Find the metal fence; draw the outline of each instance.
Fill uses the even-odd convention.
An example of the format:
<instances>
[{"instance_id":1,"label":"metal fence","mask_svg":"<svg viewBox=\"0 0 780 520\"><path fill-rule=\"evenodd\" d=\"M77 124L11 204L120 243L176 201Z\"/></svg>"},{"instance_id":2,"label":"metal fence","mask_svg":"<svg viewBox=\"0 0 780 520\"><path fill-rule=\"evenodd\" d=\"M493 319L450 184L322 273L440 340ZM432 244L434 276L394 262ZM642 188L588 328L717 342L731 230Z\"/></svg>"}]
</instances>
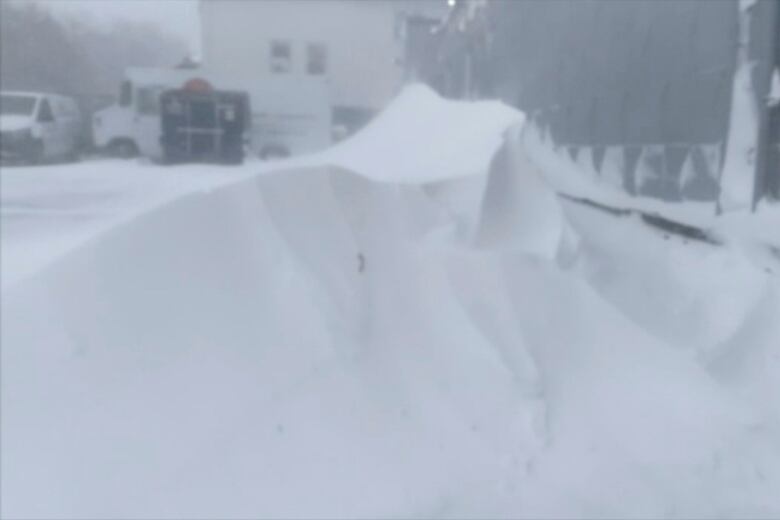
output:
<instances>
[{"instance_id":1,"label":"metal fence","mask_svg":"<svg viewBox=\"0 0 780 520\"><path fill-rule=\"evenodd\" d=\"M715 200L719 193L719 181L728 135L740 29L740 5L738 1L576 0L482 0L475 3L462 0L434 41L436 51L428 64L427 80L444 94L456 97L499 97L525 111L547 128L555 144L591 154L598 170L615 168L615 161L603 161L603 157L621 148L626 159L619 162L626 191L671 200ZM750 5L749 46L756 106L761 110L762 133L756 148L755 195L780 197L780 169L777 158L777 110L766 106L772 72L779 69L780 0L758 0Z\"/></svg>"}]
</instances>

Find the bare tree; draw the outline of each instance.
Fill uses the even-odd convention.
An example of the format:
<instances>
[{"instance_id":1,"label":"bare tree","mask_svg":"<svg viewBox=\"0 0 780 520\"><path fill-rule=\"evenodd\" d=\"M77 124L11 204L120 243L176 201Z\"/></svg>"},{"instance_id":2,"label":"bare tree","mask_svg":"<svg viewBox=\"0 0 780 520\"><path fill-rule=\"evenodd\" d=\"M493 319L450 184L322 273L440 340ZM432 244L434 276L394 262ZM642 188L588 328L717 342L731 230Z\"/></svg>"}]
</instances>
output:
<instances>
[{"instance_id":1,"label":"bare tree","mask_svg":"<svg viewBox=\"0 0 780 520\"><path fill-rule=\"evenodd\" d=\"M153 24L137 22L119 22L110 28L99 28L93 24L72 20L54 18L50 13L36 4L1 1L0 6L0 88L51 91L83 97L113 94L125 68L131 66L174 66L187 54L186 45L176 38L163 32Z\"/></svg>"}]
</instances>

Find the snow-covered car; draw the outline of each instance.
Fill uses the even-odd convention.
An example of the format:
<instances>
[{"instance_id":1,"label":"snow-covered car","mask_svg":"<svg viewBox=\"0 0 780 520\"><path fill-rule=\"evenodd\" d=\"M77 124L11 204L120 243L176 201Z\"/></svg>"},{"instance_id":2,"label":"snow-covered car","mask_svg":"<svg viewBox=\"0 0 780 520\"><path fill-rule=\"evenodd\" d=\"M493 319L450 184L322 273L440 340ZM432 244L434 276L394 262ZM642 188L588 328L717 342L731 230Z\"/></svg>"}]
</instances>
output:
<instances>
[{"instance_id":1,"label":"snow-covered car","mask_svg":"<svg viewBox=\"0 0 780 520\"><path fill-rule=\"evenodd\" d=\"M4 161L16 161L36 164L42 162L76 158L83 144L82 117L77 104L72 98L54 94L31 92L1 92L0 97L0 158Z\"/></svg>"}]
</instances>

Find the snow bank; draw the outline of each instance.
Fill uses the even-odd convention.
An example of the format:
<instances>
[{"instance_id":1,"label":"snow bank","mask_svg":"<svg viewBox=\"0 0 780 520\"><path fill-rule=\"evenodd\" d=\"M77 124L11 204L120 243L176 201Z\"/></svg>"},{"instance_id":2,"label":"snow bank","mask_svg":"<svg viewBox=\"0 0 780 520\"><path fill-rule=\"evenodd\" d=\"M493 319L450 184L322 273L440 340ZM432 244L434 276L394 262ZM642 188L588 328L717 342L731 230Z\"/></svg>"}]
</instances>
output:
<instances>
[{"instance_id":1,"label":"snow bank","mask_svg":"<svg viewBox=\"0 0 780 520\"><path fill-rule=\"evenodd\" d=\"M313 170L262 177L204 194L192 195L131 221L70 254L34 278L3 293L3 506L6 516L138 517L556 515L678 515L765 514L776 512L777 452L756 411L729 394L694 360L658 340L607 303L574 272L564 272L538 256L505 249L476 251L455 240L429 240L451 225L450 215L418 187L377 184L342 171Z\"/></svg>"},{"instance_id":2,"label":"snow bank","mask_svg":"<svg viewBox=\"0 0 780 520\"><path fill-rule=\"evenodd\" d=\"M508 249L534 254L549 260L556 258L564 245L566 227L555 192L543 181L542 174L531 161L520 143L522 125L517 125L510 130L504 144L492 161L483 200L476 242L480 247Z\"/></svg>"},{"instance_id":3,"label":"snow bank","mask_svg":"<svg viewBox=\"0 0 780 520\"><path fill-rule=\"evenodd\" d=\"M395 101L366 128L350 139L329 152L328 157L336 164L346 169L366 175L373 179L397 182L410 182L429 181L484 173L486 165L502 142L502 134L507 127L522 120L522 113L497 101L467 102L446 100L438 96L427 86L415 85L406 88Z\"/></svg>"},{"instance_id":4,"label":"snow bank","mask_svg":"<svg viewBox=\"0 0 780 520\"><path fill-rule=\"evenodd\" d=\"M413 85L404 89L397 99L359 134L325 152L281 161L260 162L248 159L241 167L202 165L161 166L145 161L100 160L60 166L4 168L0 181L0 206L3 241L0 282L4 288L23 279L97 235L156 207L193 192L205 191L252 176L272 171L317 168L329 165L342 168L372 179L390 182L425 183L470 176L476 180L442 184L441 189L431 188L431 193L438 191L443 205L459 205L450 209L470 220L474 220L486 168L502 141L502 135L508 126L522 120L522 114L506 105L493 101L472 103L444 100L424 85ZM475 184L475 189L457 189L454 185Z\"/></svg>"},{"instance_id":5,"label":"snow bank","mask_svg":"<svg viewBox=\"0 0 780 520\"><path fill-rule=\"evenodd\" d=\"M487 174L488 162L450 171L458 178L442 180L443 156L419 149L419 159L376 165L362 176L350 171L371 157L356 148L350 165L300 168L191 191L103 230L2 291L2 362L1 513L8 517L150 518L327 517L776 517L780 512L780 362L777 319L780 297L776 273L764 270L736 240L719 248L670 238L630 218L622 219L559 201L548 186L548 173L512 133ZM424 131L434 150L439 135Z\"/></svg>"},{"instance_id":6,"label":"snow bank","mask_svg":"<svg viewBox=\"0 0 780 520\"><path fill-rule=\"evenodd\" d=\"M619 216L561 198L557 205L564 214L557 258L560 264L571 268L619 310L649 333L676 348L691 352L705 367L722 366L723 360L750 359L755 355L771 357L780 344L780 336L773 324L756 318L770 312L780 313L775 300L780 272L780 206L764 201L755 213L731 212L717 217L709 204L672 204L641 197L632 197L570 161L564 151L554 149L537 130L527 127L515 141L516 155L527 155L528 164L510 169L514 178L529 173L543 178L548 190L579 199L584 199L615 208L659 215L706 230L718 240L718 244L704 243L649 227L636 215ZM498 200L485 209L486 215L498 205L517 206L511 189L497 189ZM761 345L746 346L741 338L755 335L763 338ZM546 196L537 185L529 191L540 201ZM769 360L764 369L776 374L778 363ZM767 333L753 333L753 329L774 331L774 337ZM557 214L552 208L542 212L549 217ZM759 372L749 377L765 379ZM557 224L546 229L558 229Z\"/></svg>"},{"instance_id":7,"label":"snow bank","mask_svg":"<svg viewBox=\"0 0 780 520\"><path fill-rule=\"evenodd\" d=\"M72 253L31 280L3 293L3 482L3 510L7 516L175 517L430 515L471 488L485 486L484 477L520 463L534 439L533 420L533 371L522 358L507 366L451 295L450 283L437 264L438 254L411 247L412 238L438 222L442 215L418 193L391 186L375 185L347 173L320 170L253 180L206 195L192 195L124 225ZM69 303L78 292L79 305Z\"/></svg>"},{"instance_id":8,"label":"snow bank","mask_svg":"<svg viewBox=\"0 0 780 520\"><path fill-rule=\"evenodd\" d=\"M486 166L503 141L503 133L509 126L522 122L523 114L499 101L483 101L471 102L447 100L437 95L430 87L420 84L406 86L393 102L362 130L347 140L322 153L277 163L280 168L299 168L326 164L342 168L378 181L412 183L429 182L466 176L484 174Z\"/></svg>"},{"instance_id":9,"label":"snow bank","mask_svg":"<svg viewBox=\"0 0 780 520\"><path fill-rule=\"evenodd\" d=\"M635 216L620 216L553 196L553 189L620 208L648 209L647 201L629 200L576 170L541 145L538 135L526 133L511 137L494 161L483 203L479 237L483 246L507 255L522 252L544 260L553 274L556 264L565 270L561 292L556 295L556 282L544 275L523 273L507 278L506 283L522 276L525 281L507 290L516 298L531 300L518 315L526 340L535 328L544 351L533 350L534 341L526 341L539 365L548 407L560 410L563 402L552 396L551 383L560 377L578 379L582 371L603 370L601 374L590 373L576 392L570 384L564 394L573 396L615 383L601 398L581 402L582 408L559 412L566 421L584 413L581 424L549 429L562 437L572 434L581 446L568 453L565 440L559 439L544 461L559 461L550 478L576 480L582 503L555 508L548 492L556 486L551 480L533 479L525 497L531 516L571 516L572 509L585 516L776 516L780 503L768 490L780 484L779 420L780 330L774 317L780 315L780 255L769 253L779 237L771 231L777 209L764 205L757 214L704 220L724 242L719 246L689 240L650 227ZM546 364L561 328L572 335L562 342L577 349L566 354L582 365L567 376L563 360ZM723 420L723 413L743 415L741 419L729 418L715 427L694 414L706 409ZM616 488L630 497L631 509L622 509L607 498ZM679 208L676 213L695 223L704 218L699 208ZM672 484L669 488L630 483L640 475ZM693 479L667 473L669 466L697 468ZM661 356L669 362L667 368L650 376L655 359L646 356ZM691 408L686 412L659 409L689 399ZM590 344L586 330L596 329L599 339ZM657 454L641 461L661 438ZM646 369L649 380L627 383L622 377L642 379ZM698 454L690 446L702 443L710 446ZM678 381L674 371L692 370ZM653 441L640 440L654 427ZM698 431L685 442L680 433ZM665 387L653 398L653 385ZM721 497L708 505L705 495ZM606 438L613 439L603 448L595 448ZM643 388L634 396L627 396L636 386ZM596 369L602 355L606 356L602 369ZM613 442L625 443L617 454ZM621 403L606 404L620 394ZM636 431L629 431L630 424L642 424ZM623 456L639 458L628 464ZM595 473L599 479L585 483Z\"/></svg>"}]
</instances>

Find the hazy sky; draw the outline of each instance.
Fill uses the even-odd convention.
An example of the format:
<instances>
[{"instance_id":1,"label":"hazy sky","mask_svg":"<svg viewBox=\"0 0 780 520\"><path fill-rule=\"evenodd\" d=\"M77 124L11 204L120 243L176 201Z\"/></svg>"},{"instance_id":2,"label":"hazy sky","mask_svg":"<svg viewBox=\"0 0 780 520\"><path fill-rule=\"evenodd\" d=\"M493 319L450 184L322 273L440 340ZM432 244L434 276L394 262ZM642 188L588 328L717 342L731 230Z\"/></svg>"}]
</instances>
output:
<instances>
[{"instance_id":1,"label":"hazy sky","mask_svg":"<svg viewBox=\"0 0 780 520\"><path fill-rule=\"evenodd\" d=\"M49 9L54 13L66 16L84 18L108 26L114 21L119 20L150 21L157 24L169 32L180 37L189 43L191 51L199 53L199 25L197 0L33 0Z\"/></svg>"}]
</instances>

